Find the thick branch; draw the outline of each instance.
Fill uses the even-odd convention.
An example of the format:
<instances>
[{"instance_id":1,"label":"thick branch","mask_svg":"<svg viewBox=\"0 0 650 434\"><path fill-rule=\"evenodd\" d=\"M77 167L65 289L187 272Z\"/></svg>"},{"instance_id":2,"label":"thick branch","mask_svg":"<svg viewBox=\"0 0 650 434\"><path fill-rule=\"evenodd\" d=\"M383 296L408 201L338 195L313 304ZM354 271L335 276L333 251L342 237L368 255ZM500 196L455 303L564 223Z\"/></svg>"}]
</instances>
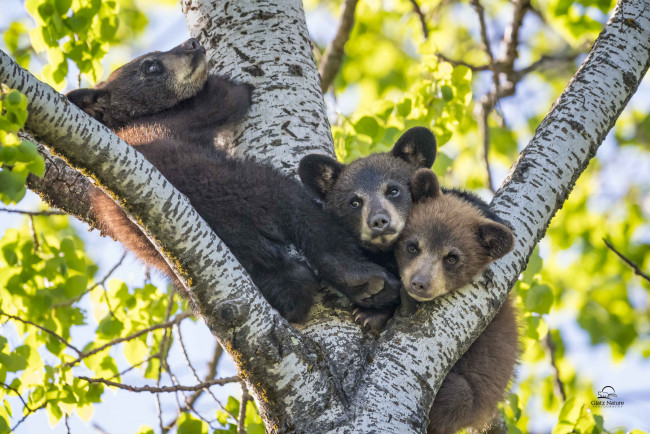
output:
<instances>
[{"instance_id":1,"label":"thick branch","mask_svg":"<svg viewBox=\"0 0 650 434\"><path fill-rule=\"evenodd\" d=\"M90 180L71 167L62 159L53 155L48 149L29 135L21 133L21 138L25 138L33 141L37 144L39 152L44 158L45 164L45 172L42 179L30 174L27 181L28 188L38 194L44 202L54 208L60 209L86 223L92 228L96 226L95 218L91 208L88 192L92 185Z\"/></svg>"},{"instance_id":2,"label":"thick branch","mask_svg":"<svg viewBox=\"0 0 650 434\"><path fill-rule=\"evenodd\" d=\"M358 0L345 0L342 5L342 11L339 25L335 37L328 46L320 61L319 70L321 78L321 89L323 93L327 92L337 74L341 67L344 55L344 48L354 25L354 15Z\"/></svg>"}]
</instances>

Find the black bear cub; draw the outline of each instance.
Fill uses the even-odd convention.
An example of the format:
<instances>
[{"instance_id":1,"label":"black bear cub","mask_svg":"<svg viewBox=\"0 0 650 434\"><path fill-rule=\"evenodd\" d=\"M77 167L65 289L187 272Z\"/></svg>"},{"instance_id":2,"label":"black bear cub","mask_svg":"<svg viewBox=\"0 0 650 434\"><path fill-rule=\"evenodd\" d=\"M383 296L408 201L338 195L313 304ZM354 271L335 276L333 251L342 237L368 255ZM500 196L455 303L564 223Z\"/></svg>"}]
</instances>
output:
<instances>
[{"instance_id":1,"label":"black bear cub","mask_svg":"<svg viewBox=\"0 0 650 434\"><path fill-rule=\"evenodd\" d=\"M294 245L301 251L323 280L340 290L356 303L367 306L382 305L380 291L391 295L400 284L398 279L367 259L352 237L315 203L299 182L253 160L239 160L228 157L214 147L214 139L245 115L250 105L251 87L208 74L204 48L193 38L169 51L149 53L134 60L113 72L108 79L92 89L80 89L67 94L70 101L107 126L140 152L181 192L187 196L193 206L231 250L271 305L290 321L299 322L305 319L321 283L309 266L292 256L289 246ZM183 286L149 240L114 201L96 187L91 193L93 209L102 230L122 243L144 262L166 273L182 291Z\"/></svg>"},{"instance_id":2,"label":"black bear cub","mask_svg":"<svg viewBox=\"0 0 650 434\"><path fill-rule=\"evenodd\" d=\"M414 174L411 183L413 206L401 235L395 246L395 252L403 284L409 295L417 300L426 301L459 289L468 284L492 262L512 250L514 242L513 233L488 208L487 204L473 194L453 189L441 191L435 174L431 170L421 169ZM512 302L508 299L493 320L452 368L443 382L430 411L428 433L453 433L461 429L484 429L497 411L497 404L503 400L506 388L512 378L518 354L517 318Z\"/></svg>"},{"instance_id":3,"label":"black bear cub","mask_svg":"<svg viewBox=\"0 0 650 434\"><path fill-rule=\"evenodd\" d=\"M324 204L325 209L333 214L338 222L354 235L357 241L368 253L374 261L383 265L392 272L397 273L397 269L392 248L404 227L412 204L410 189L410 180L414 172L420 168L431 167L436 157L436 143L434 135L428 129L421 127L414 127L405 132L398 140L390 152L374 154L354 161L348 165L342 164L333 158L316 154L306 156L300 161L299 172L301 180ZM379 309L371 309L359 308L355 310L355 319L360 323L373 329L380 329L393 314L398 303L396 298L396 302Z\"/></svg>"}]
</instances>

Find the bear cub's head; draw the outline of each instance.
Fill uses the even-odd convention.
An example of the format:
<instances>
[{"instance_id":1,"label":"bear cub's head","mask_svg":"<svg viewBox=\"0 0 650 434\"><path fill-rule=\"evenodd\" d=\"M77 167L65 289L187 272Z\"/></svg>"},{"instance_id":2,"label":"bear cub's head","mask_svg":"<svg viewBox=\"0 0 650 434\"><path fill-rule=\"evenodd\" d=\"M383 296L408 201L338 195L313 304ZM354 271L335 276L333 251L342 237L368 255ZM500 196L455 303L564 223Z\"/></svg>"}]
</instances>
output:
<instances>
[{"instance_id":1,"label":"bear cub's head","mask_svg":"<svg viewBox=\"0 0 650 434\"><path fill-rule=\"evenodd\" d=\"M394 249L404 287L410 296L419 301L428 301L452 291L459 289L469 283L492 262L512 250L514 243L513 233L508 227L488 218L479 208L452 191L441 192L435 173L427 169L420 169L413 176L411 183L411 190L414 203L405 227Z\"/></svg>"},{"instance_id":2,"label":"bear cub's head","mask_svg":"<svg viewBox=\"0 0 650 434\"><path fill-rule=\"evenodd\" d=\"M411 176L417 169L431 167L436 157L436 143L434 135L428 129L421 127L413 127L403 134L390 152L375 154L354 161L347 166L330 157L316 154L308 155L301 160L299 167L299 175L304 185L325 202L325 207L334 214L340 223L357 238L364 247L372 251L388 251L404 227L408 213L412 204L409 186Z\"/></svg>"},{"instance_id":3,"label":"bear cub's head","mask_svg":"<svg viewBox=\"0 0 650 434\"><path fill-rule=\"evenodd\" d=\"M190 39L166 52L151 52L135 59L112 72L106 81L98 83L94 89L78 89L67 94L68 99L87 113L108 127L114 129L137 117L157 113L173 106L197 94L205 85L208 74L208 68L206 60L206 51L196 39Z\"/></svg>"}]
</instances>

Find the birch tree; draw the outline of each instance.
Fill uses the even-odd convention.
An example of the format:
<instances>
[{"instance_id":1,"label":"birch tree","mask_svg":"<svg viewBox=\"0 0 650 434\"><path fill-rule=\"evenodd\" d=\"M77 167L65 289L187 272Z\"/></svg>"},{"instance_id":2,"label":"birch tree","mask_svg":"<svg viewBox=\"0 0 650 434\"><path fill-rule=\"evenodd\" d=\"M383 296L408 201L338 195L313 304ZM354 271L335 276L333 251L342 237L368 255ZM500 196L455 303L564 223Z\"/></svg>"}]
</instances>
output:
<instances>
[{"instance_id":1,"label":"birch tree","mask_svg":"<svg viewBox=\"0 0 650 434\"><path fill-rule=\"evenodd\" d=\"M401 311L378 338L363 332L353 321L347 301L326 289L305 325L291 325L269 306L238 262L187 201L146 159L16 63L7 53L0 52L0 82L27 95L29 115L23 130L39 142L39 149L46 161L43 178L31 176L28 183L47 203L92 225L96 223L86 195L92 179L119 202L166 258L195 301L201 316L220 345L234 358L240 379L221 379L225 382L241 380L256 402L268 432L424 432L428 421L428 411L447 372L492 319L521 275L538 242L641 82L650 64L650 9L643 0L621 0L577 72L537 129L501 186L495 188L491 207L513 228L516 239L514 252L499 260L465 289L418 307L415 313ZM206 47L211 71L255 85L250 115L239 125L231 141L223 144L234 157L252 157L292 175L301 157L313 152L334 155L334 143L322 93L332 82L321 83L301 2L293 0L275 2L184 0L182 6L190 33ZM473 1L487 62L483 68L436 53L441 62L492 72L493 86L476 104L487 162L490 140L488 120L499 99L513 94L524 73L515 68L519 29L531 3L516 0L498 55L491 48L481 2ZM102 346L76 348L67 337L48 329L69 352L60 375L76 377L75 388L96 384L120 386L118 382L78 375L74 367L102 351ZM323 74L339 59L351 26L343 22L319 65ZM344 2L343 20L353 18L356 2ZM184 318L182 313L171 319L171 307L162 315L168 327ZM4 305L0 314L19 322L20 318ZM562 59L547 59L530 66L530 70ZM427 21L418 9L425 34ZM24 328L41 326L22 321Z\"/></svg>"}]
</instances>

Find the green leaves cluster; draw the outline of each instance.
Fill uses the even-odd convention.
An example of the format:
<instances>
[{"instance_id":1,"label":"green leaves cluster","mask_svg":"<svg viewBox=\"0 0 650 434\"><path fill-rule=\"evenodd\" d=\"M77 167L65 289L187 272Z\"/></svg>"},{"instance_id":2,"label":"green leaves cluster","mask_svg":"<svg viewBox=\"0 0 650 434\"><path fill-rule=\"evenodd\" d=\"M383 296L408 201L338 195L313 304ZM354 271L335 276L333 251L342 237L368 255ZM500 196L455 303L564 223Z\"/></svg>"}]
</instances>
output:
<instances>
[{"instance_id":1,"label":"green leaves cluster","mask_svg":"<svg viewBox=\"0 0 650 434\"><path fill-rule=\"evenodd\" d=\"M58 90L64 89L70 61L74 62L81 73L85 75L91 83L96 83L101 77L103 70L100 62L108 51L109 47L123 42L143 30L147 22L146 16L137 8L132 0L27 0L25 4L28 12L36 22L36 26L28 31L32 46L37 53L46 52L48 61L42 72L44 79ZM16 32L22 29L16 28Z\"/></svg>"},{"instance_id":2,"label":"green leaves cluster","mask_svg":"<svg viewBox=\"0 0 650 434\"><path fill-rule=\"evenodd\" d=\"M51 217L46 221L44 217L34 217L36 227L42 229L35 239L26 225L20 229L9 229L0 240L0 316L3 322L9 318L22 344L15 346L9 345L5 338L0 339L0 382L10 385L14 391L0 387L0 395L5 409L12 409L6 395L19 393L29 405L23 410L26 414L45 405L51 422L58 420L64 412L68 414L75 412L86 421L92 414L92 403L99 402L103 386L93 386L73 377L71 368L61 365L72 360L79 354L63 342L69 342L72 329L85 323L85 312L70 302L86 291L98 267L86 256L83 244L68 224L67 217ZM8 417L0 415L0 427L8 424ZM49 333L37 326L53 331ZM52 364L52 360L58 360L58 364Z\"/></svg>"},{"instance_id":3,"label":"green leaves cluster","mask_svg":"<svg viewBox=\"0 0 650 434\"><path fill-rule=\"evenodd\" d=\"M0 201L6 204L16 203L22 199L25 194L25 185L27 177L30 173L39 176L43 175L45 167L43 157L38 153L36 145L30 141L20 139L17 134L23 127L28 116L27 107L28 102L26 96L16 90L8 89L5 85L0 85Z\"/></svg>"}]
</instances>

